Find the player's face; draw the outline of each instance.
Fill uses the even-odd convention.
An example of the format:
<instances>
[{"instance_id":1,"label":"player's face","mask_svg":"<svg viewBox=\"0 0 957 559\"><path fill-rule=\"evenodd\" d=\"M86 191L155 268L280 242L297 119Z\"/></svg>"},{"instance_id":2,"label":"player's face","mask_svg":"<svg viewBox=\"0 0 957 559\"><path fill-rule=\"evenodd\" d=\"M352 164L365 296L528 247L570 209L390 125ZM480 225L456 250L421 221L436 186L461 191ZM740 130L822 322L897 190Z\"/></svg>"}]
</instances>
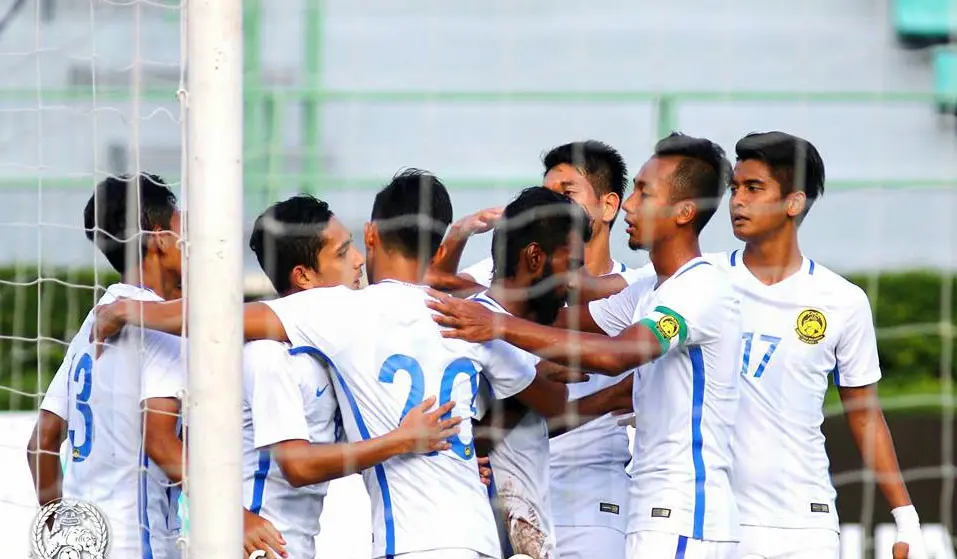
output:
<instances>
[{"instance_id":1,"label":"player's face","mask_svg":"<svg viewBox=\"0 0 957 559\"><path fill-rule=\"evenodd\" d=\"M543 186L552 191L567 196L584 208L594 228L597 219L602 217L602 202L596 194L594 188L583 174L573 166L568 164L559 164L549 170L544 177Z\"/></svg>"},{"instance_id":2,"label":"player's face","mask_svg":"<svg viewBox=\"0 0 957 559\"><path fill-rule=\"evenodd\" d=\"M324 287L344 285L354 289L359 289L364 258L354 245L352 235L348 230L336 217L332 217L323 233L323 245L318 254L319 270L315 277L318 284L314 287Z\"/></svg>"},{"instance_id":3,"label":"player's face","mask_svg":"<svg viewBox=\"0 0 957 559\"><path fill-rule=\"evenodd\" d=\"M572 233L569 238L568 243L558 248L547 258L540 274L533 280L529 290L530 295L528 302L537 322L544 324L550 324L554 322L560 310L567 302L569 294L569 284L574 274L582 267L584 258L584 245L581 235L577 233Z\"/></svg>"},{"instance_id":4,"label":"player's face","mask_svg":"<svg viewBox=\"0 0 957 559\"><path fill-rule=\"evenodd\" d=\"M764 162L756 160L744 160L736 164L732 182L730 186L731 194L729 204L730 215L734 234L739 239L746 242L758 240L786 226L789 220L790 196L782 196L781 184L772 176L769 168Z\"/></svg>"},{"instance_id":5,"label":"player's face","mask_svg":"<svg viewBox=\"0 0 957 559\"><path fill-rule=\"evenodd\" d=\"M175 287L177 291L181 289L182 277L182 255L179 241L181 237L181 213L177 210L171 215L169 231L159 231L153 241L160 259L160 264L169 284ZM170 293L170 297L175 297L179 293Z\"/></svg>"},{"instance_id":6,"label":"player's face","mask_svg":"<svg viewBox=\"0 0 957 559\"><path fill-rule=\"evenodd\" d=\"M634 190L621 207L625 213L629 246L632 250L650 249L657 240L669 234L674 227L673 210L671 199L671 178L680 159L671 157L652 157L640 169L634 180Z\"/></svg>"}]
</instances>

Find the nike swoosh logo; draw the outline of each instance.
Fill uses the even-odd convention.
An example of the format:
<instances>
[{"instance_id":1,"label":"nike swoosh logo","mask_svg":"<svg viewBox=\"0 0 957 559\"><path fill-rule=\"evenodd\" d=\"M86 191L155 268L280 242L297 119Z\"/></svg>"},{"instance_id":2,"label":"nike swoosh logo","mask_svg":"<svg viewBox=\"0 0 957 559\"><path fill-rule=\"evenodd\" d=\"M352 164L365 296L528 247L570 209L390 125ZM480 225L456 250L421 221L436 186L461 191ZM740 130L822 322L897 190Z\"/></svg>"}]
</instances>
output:
<instances>
[{"instance_id":1,"label":"nike swoosh logo","mask_svg":"<svg viewBox=\"0 0 957 559\"><path fill-rule=\"evenodd\" d=\"M329 385L328 384L319 389L316 390L316 396L317 398L321 397L324 392L325 392Z\"/></svg>"}]
</instances>

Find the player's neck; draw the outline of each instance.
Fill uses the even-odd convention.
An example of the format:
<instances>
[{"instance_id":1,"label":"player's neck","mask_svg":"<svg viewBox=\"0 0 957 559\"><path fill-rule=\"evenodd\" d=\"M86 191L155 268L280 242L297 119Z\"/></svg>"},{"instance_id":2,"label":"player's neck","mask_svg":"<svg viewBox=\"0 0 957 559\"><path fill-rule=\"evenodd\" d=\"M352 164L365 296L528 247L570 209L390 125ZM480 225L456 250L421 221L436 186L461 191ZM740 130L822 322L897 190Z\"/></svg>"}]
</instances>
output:
<instances>
[{"instance_id":1,"label":"player's neck","mask_svg":"<svg viewBox=\"0 0 957 559\"><path fill-rule=\"evenodd\" d=\"M602 276L612 271L613 261L610 252L610 230L606 228L594 235L584 248L584 259L585 267L592 276Z\"/></svg>"},{"instance_id":2,"label":"player's neck","mask_svg":"<svg viewBox=\"0 0 957 559\"><path fill-rule=\"evenodd\" d=\"M396 254L393 255L385 254L377 258L374 271L372 278L372 283L378 283L384 280L393 280L413 284L423 284L425 269L416 258L409 258Z\"/></svg>"},{"instance_id":3,"label":"player's neck","mask_svg":"<svg viewBox=\"0 0 957 559\"><path fill-rule=\"evenodd\" d=\"M671 238L658 241L649 251L649 257L659 278L660 283L674 275L683 265L692 260L701 256L699 244L697 236L692 234L678 234Z\"/></svg>"},{"instance_id":4,"label":"player's neck","mask_svg":"<svg viewBox=\"0 0 957 559\"><path fill-rule=\"evenodd\" d=\"M785 228L778 233L760 240L746 243L741 260L755 278L767 285L773 285L789 277L801 269L803 258L797 239L797 232L795 228Z\"/></svg>"},{"instance_id":5,"label":"player's neck","mask_svg":"<svg viewBox=\"0 0 957 559\"><path fill-rule=\"evenodd\" d=\"M506 279L493 281L488 291L488 296L497 303L510 314L521 318L532 319L527 315L529 310L526 293L527 287L517 285L514 280Z\"/></svg>"},{"instance_id":6,"label":"player's neck","mask_svg":"<svg viewBox=\"0 0 957 559\"><path fill-rule=\"evenodd\" d=\"M161 267L152 262L146 261L138 268L134 267L129 269L122 277L121 281L126 284L148 289L164 299L170 299L177 298L179 293L178 286L168 280Z\"/></svg>"}]
</instances>

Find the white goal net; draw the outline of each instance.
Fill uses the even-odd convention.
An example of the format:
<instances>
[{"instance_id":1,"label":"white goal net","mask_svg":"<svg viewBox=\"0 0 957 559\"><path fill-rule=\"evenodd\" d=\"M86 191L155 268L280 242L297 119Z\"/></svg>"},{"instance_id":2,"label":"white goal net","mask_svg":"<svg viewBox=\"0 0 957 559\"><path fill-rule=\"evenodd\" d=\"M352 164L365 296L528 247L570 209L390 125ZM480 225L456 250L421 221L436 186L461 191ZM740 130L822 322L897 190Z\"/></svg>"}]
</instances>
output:
<instances>
[{"instance_id":1,"label":"white goal net","mask_svg":"<svg viewBox=\"0 0 957 559\"><path fill-rule=\"evenodd\" d=\"M162 176L187 212L211 217L189 222L184 283L197 262L223 274L233 262L214 248L230 230L227 249L248 245L253 222L269 205L303 191L325 200L361 248L375 193L401 168L430 169L450 188L455 221L482 209L507 204L524 187L542 183L542 154L560 144L593 138L617 147L628 165L629 184L660 138L674 129L715 140L733 157L734 142L751 131L782 130L810 139L821 151L827 170L827 192L801 227L801 247L808 256L863 287L872 304L882 368L881 400L931 557L954 559L956 459L954 271L957 265L957 140L952 101L957 95L957 59L947 45L916 50L905 1L806 0L786 6L757 0L717 3L703 0L554 2L539 0L446 1L243 0L241 36L217 35L209 40L243 48L241 117L213 134L208 127L225 121L228 109L197 114L190 95L194 83L215 92L221 76L186 69L215 67L217 59L191 60L187 46L189 15L224 3L163 0L0 0L0 525L13 557L27 556L38 499L25 452L45 393L90 309L119 276L84 233L83 211L97 184L107 178L143 172ZM823 403L832 481L837 489L843 559L889 559L895 531L888 505L854 445L836 389L831 386ZM369 498L358 475L332 481L320 521L317 556L369 558L373 548ZM273 293L252 252L243 248L243 271L229 283L251 300ZM737 249L725 201L700 238L704 253ZM621 216L610 233L610 255L631 269L647 264L647 253L628 250ZM460 271L490 255L491 233L474 237L464 249ZM231 190L237 168L215 166L242 137L243 196ZM215 444L201 448L190 469L216 482ZM172 505L182 513L185 539L197 518L186 497ZM195 163L190 184L190 161L197 152L213 157L213 167ZM228 342L239 336L238 314L223 329ZM206 389L239 375L216 371ZM208 320L204 347L220 347ZM71 459L70 439L65 433L63 463ZM213 354L185 355L191 366ZM215 517L216 504L199 512ZM223 448L237 449L229 434ZM228 498L243 496L237 484ZM187 126L197 116L207 125ZM197 289L217 291L208 281Z\"/></svg>"}]
</instances>

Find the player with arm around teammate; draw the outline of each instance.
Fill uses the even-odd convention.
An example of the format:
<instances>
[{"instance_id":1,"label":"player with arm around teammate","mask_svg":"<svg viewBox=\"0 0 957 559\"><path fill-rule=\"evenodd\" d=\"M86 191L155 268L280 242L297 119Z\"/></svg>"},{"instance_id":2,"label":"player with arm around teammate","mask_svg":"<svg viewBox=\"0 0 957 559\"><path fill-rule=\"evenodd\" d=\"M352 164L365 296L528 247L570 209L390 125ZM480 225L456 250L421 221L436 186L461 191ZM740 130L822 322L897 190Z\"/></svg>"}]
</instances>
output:
<instances>
[{"instance_id":1,"label":"player with arm around teammate","mask_svg":"<svg viewBox=\"0 0 957 559\"><path fill-rule=\"evenodd\" d=\"M89 502L99 508L109 522L111 555L118 557L140 557L171 558L180 555L176 545L180 529L178 499L183 481L182 445L179 416L181 391L186 387L179 339L171 335L136 328L128 330L98 357L90 338L96 311L91 311L73 340L41 406L40 417L27 453L41 506L58 499ZM122 297L137 304L180 297L181 257L178 241L181 220L175 197L159 176L143 174L135 177L111 177L99 183L84 210L85 233L123 279L109 287L97 303L99 307ZM69 453L62 479L58 451L66 435L69 439ZM139 211L137 223L127 223L129 196L135 196Z\"/></svg>"},{"instance_id":2,"label":"player with arm around teammate","mask_svg":"<svg viewBox=\"0 0 957 559\"><path fill-rule=\"evenodd\" d=\"M572 332L563 329L545 327L512 317L496 317L476 304L443 296L432 307L444 314L436 320L452 328L444 335L471 340L501 339L546 358L564 363L580 363L585 370L615 374L635 367L633 399L636 416L636 432L631 470L633 481L628 539L629 558L733 558L738 538L737 509L731 489L731 432L737 409L739 348L741 340L739 304L727 273L699 256L698 235L715 211L727 182L730 167L721 149L710 141L674 134L658 143L654 155L642 168L635 180L635 190L624 204L630 247L648 249L658 277L652 286L636 284L614 297L591 303L582 317L583 330L604 329L607 335Z\"/></svg>"},{"instance_id":3,"label":"player with arm around teammate","mask_svg":"<svg viewBox=\"0 0 957 559\"><path fill-rule=\"evenodd\" d=\"M321 355L330 363L335 390L349 440L366 440L393 430L410 410L430 396L436 396L440 404L456 402L452 415L463 418L461 433L449 440L451 448L433 455L395 457L362 473L373 504L374 557L435 558L500 557L499 544L485 488L479 480L469 420L477 414L474 405L480 373L489 383L496 398L516 397L546 417L562 414L567 394L565 386L537 376L513 347L501 342L474 344L444 339L425 303L429 297L421 280L452 216L451 204L443 184L426 172L411 170L401 173L376 196L371 221L365 228L367 267L372 286L357 292L344 287L312 289L270 302L246 304L244 312L245 338L287 341ZM182 326L182 302L135 307L121 302L102 312L98 337L110 336L128 322L170 332Z\"/></svg>"},{"instance_id":4,"label":"player with arm around teammate","mask_svg":"<svg viewBox=\"0 0 957 559\"><path fill-rule=\"evenodd\" d=\"M427 452L446 448L445 439L457 433L455 417L441 422L439 418L451 409L451 404L427 413L434 403L434 398L411 410L396 430L366 442L337 444L338 407L326 363L307 353L291 353L289 344L267 340L250 342L244 346L243 372L244 459L245 551L247 555L262 549L272 558L273 550L293 559L313 558L328 481L369 468L392 457L409 452ZM249 245L280 297L317 287L346 286L358 289L364 259L353 245L351 234L323 202L307 195L299 195L275 204L256 219ZM256 522L257 515L270 522Z\"/></svg>"},{"instance_id":5,"label":"player with arm around teammate","mask_svg":"<svg viewBox=\"0 0 957 559\"><path fill-rule=\"evenodd\" d=\"M858 287L802 254L798 240L798 227L824 189L825 171L821 156L810 142L782 131L746 135L736 145L737 157L729 207L735 236L746 243L744 249L728 253L718 262L730 272L742 301L743 324L740 411L735 426L734 487L741 514L742 538L738 554L755 559L837 559L840 554L839 525L823 435L823 403L829 375L839 390L850 430L889 505L898 527L893 558L926 558L917 514L901 476L893 444L877 398L876 383L881 377L872 315L866 294ZM767 457L767 448L776 449L772 460Z\"/></svg>"}]
</instances>

